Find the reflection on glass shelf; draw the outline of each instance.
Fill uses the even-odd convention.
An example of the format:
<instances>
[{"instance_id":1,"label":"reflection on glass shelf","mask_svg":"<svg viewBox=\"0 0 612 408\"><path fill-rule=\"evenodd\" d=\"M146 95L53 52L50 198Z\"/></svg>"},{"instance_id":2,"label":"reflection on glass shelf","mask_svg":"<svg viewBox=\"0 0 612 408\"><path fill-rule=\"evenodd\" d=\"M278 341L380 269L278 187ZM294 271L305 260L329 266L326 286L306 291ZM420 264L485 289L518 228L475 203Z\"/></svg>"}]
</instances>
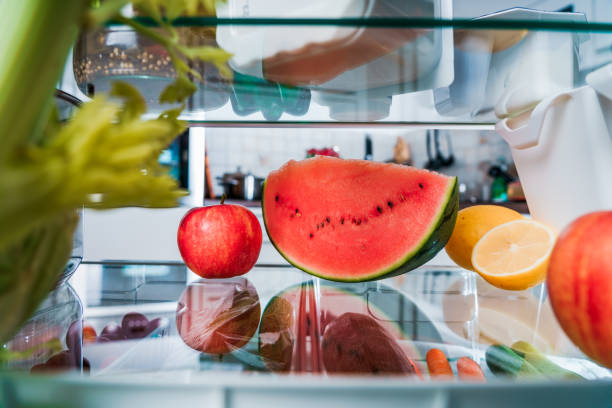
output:
<instances>
[{"instance_id":1,"label":"reflection on glass shelf","mask_svg":"<svg viewBox=\"0 0 612 408\"><path fill-rule=\"evenodd\" d=\"M501 118L527 111L544 98L560 91L583 85L586 74L605 62L598 51L596 66L592 60L601 38L609 35L601 26L587 24L585 16L579 13L556 13L516 8L468 20L451 20L443 0L432 10L434 20L397 19L345 19L305 22L268 19L255 24L249 19L183 19L176 28L181 42L192 46L213 45L226 49L234 55L229 63L234 75L230 78L223 77L212 64L198 63L193 66L202 76L197 92L189 99L183 118L201 126L257 126L276 125L301 126L375 123L394 126L424 124L489 126ZM172 80L175 74L166 51L157 44L124 26L112 25L101 30L83 33L74 50L74 75L81 91L89 95L108 90L113 80L129 81L144 93L152 115L168 107L158 104L158 95ZM219 24L214 31L198 24Z\"/></svg>"},{"instance_id":2,"label":"reflection on glass shelf","mask_svg":"<svg viewBox=\"0 0 612 408\"><path fill-rule=\"evenodd\" d=\"M484 353L493 344L511 344L520 340L529 342L562 366L588 379L611 378L610 372L588 361L567 339L557 324L541 286L528 291L512 292L493 288L473 273L456 267L423 267L404 275L375 282L339 283L317 279L294 268L256 267L244 276L230 279L204 280L187 273L184 267L135 264L120 267L111 265L82 265L78 273L87 275L87 289L84 298L86 323L95 333L85 344L84 353L90 362L93 375L110 376L133 371L156 372L167 370L264 372L273 373L315 373L326 375L337 372L368 374L414 374L415 367L427 378L425 355L433 346L444 351L454 366L456 358L469 356L479 363L487 377L496 377L487 364ZM129 298L117 299L117 293L130 293Z\"/></svg>"}]
</instances>

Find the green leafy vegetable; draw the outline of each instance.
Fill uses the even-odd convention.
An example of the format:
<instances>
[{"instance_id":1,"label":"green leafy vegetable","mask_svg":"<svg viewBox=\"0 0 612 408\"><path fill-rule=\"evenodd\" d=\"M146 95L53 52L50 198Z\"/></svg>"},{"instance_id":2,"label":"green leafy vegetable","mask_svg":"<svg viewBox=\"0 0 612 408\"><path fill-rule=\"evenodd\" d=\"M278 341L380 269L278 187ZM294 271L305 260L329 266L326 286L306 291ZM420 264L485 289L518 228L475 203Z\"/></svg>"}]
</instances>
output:
<instances>
[{"instance_id":1,"label":"green leafy vegetable","mask_svg":"<svg viewBox=\"0 0 612 408\"><path fill-rule=\"evenodd\" d=\"M198 89L191 79L202 80L198 72L189 67L192 60L211 62L225 75L231 74L225 63L231 55L214 47L191 48L181 43L171 20L183 14L214 14L214 2L210 0L134 0L133 5L157 21L161 29L151 29L120 15L119 10L128 2L124 0L106 0L92 8L90 0L4 0L0 21L4 33L0 38L0 55L3 61L0 70L0 156L0 309L6 311L0 325L0 344L7 340L31 314L56 283L70 255L74 230L78 221L75 210L83 205L100 209L128 206L157 207L175 206L184 193L158 162L159 153L185 129L185 124L178 119L186 98ZM138 91L127 84L115 84L109 95L98 95L85 105L65 124L60 123L53 97L54 86L61 73L69 51L80 29L105 23L109 19L118 20L158 42L166 48L177 73L177 79L159 96L162 102L182 104L164 111L156 120L141 120L147 106Z\"/></svg>"},{"instance_id":2,"label":"green leafy vegetable","mask_svg":"<svg viewBox=\"0 0 612 408\"><path fill-rule=\"evenodd\" d=\"M79 28L78 23L85 12L87 2L82 0L3 0L0 16L0 25L2 32L0 39L0 55L2 63L0 69L0 163L4 163L23 143L39 141L53 105L53 94L56 83L62 72L69 50L77 36ZM7 178L6 174L0 170L0 178Z\"/></svg>"},{"instance_id":3,"label":"green leafy vegetable","mask_svg":"<svg viewBox=\"0 0 612 408\"><path fill-rule=\"evenodd\" d=\"M155 20L159 27L158 29L147 27L133 20L119 14L119 10L125 3L121 1L115 1L111 6L103 3L100 8L92 10L87 21L92 22L100 22L110 18L131 27L137 32L153 39L165 47L172 62L177 72L177 79L165 89L160 96L160 103L168 103L181 102L196 91L197 87L190 78L197 80L202 80L200 73L189 66L188 61L200 61L213 63L223 76L230 77L232 73L226 63L232 55L217 47L207 46L190 47L180 42L180 37L175 27L172 26L172 21L182 15L215 15L215 0L135 0L131 2L134 8L143 12Z\"/></svg>"},{"instance_id":4,"label":"green leafy vegetable","mask_svg":"<svg viewBox=\"0 0 612 408\"><path fill-rule=\"evenodd\" d=\"M77 212L69 211L62 214L56 215L53 219L34 229L24 238L11 244L4 250L0 252L0 308L5 311L0 327L0 339L7 341L17 328L33 313L55 284L69 257L72 249L72 235L78 221Z\"/></svg>"},{"instance_id":5,"label":"green leafy vegetable","mask_svg":"<svg viewBox=\"0 0 612 408\"><path fill-rule=\"evenodd\" d=\"M524 341L519 341L514 343L511 347L512 350L523 358L528 362L543 375L552 379L558 379L560 378L568 380L583 380L583 377L569 370L563 368L554 363L532 345Z\"/></svg>"},{"instance_id":6,"label":"green leafy vegetable","mask_svg":"<svg viewBox=\"0 0 612 408\"><path fill-rule=\"evenodd\" d=\"M184 128L184 124L177 120L175 116L143 121L139 119L145 108L144 101L134 88L126 84L119 84L114 87L110 94L123 99L123 104L117 104L103 95L97 96L78 111L71 121L39 145L29 145L20 150L12 160L0 164L3 176L0 180L0 196L5 197L0 203L0 225L4 226L0 232L0 246L13 241L16 236L24 237L32 228L52 219L59 213L84 205L94 208L110 208L124 206L163 207L175 206L178 198L184 195L175 182L158 163L159 154Z\"/></svg>"}]
</instances>

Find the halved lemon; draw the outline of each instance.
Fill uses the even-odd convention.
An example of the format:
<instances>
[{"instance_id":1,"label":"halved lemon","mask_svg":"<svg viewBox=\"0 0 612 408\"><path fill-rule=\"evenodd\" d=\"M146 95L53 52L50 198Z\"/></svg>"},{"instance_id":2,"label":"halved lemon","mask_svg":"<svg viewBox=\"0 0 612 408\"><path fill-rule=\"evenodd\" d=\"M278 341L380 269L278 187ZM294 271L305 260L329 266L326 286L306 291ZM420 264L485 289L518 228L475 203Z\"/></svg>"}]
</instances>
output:
<instances>
[{"instance_id":1,"label":"halved lemon","mask_svg":"<svg viewBox=\"0 0 612 408\"><path fill-rule=\"evenodd\" d=\"M554 231L545 225L533 220L517 220L502 224L488 231L476 244L472 253L471 261L474 268L484 279L496 287L508 290L523 290L542 282L545 278L550 255L556 239Z\"/></svg>"},{"instance_id":2,"label":"halved lemon","mask_svg":"<svg viewBox=\"0 0 612 408\"><path fill-rule=\"evenodd\" d=\"M488 231L497 226L514 220L525 219L520 213L511 209L496 205L475 205L463 209L458 212L455 226L450 238L445 247L447 253L452 260L460 266L469 270L474 270L471 260L472 253L476 244Z\"/></svg>"}]
</instances>

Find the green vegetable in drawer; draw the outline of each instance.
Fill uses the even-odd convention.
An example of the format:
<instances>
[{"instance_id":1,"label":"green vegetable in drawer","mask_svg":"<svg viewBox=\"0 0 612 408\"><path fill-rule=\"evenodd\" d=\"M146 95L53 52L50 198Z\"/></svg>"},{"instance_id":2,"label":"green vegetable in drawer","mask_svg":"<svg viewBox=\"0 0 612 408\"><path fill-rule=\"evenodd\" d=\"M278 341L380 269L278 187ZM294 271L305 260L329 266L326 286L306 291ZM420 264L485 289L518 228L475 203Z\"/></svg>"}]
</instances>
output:
<instances>
[{"instance_id":1,"label":"green vegetable in drawer","mask_svg":"<svg viewBox=\"0 0 612 408\"><path fill-rule=\"evenodd\" d=\"M534 367L542 374L551 378L559 378L571 380L577 380L584 379L583 377L571 371L564 369L551 361L537 349L530 344L524 341L518 341L511 346L512 350L522 357Z\"/></svg>"},{"instance_id":2,"label":"green vegetable in drawer","mask_svg":"<svg viewBox=\"0 0 612 408\"><path fill-rule=\"evenodd\" d=\"M498 376L523 377L536 376L540 373L528 362L522 357L514 351L506 346L497 344L489 347L486 351L485 356L487 365L491 371Z\"/></svg>"}]
</instances>

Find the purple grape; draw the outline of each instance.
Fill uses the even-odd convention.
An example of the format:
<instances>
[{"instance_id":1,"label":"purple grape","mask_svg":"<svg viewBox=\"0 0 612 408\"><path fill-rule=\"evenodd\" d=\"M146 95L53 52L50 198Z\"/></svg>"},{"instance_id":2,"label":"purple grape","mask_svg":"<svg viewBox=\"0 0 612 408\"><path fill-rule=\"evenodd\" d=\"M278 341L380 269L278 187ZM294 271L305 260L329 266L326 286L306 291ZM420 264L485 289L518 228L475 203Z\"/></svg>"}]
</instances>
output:
<instances>
[{"instance_id":1,"label":"purple grape","mask_svg":"<svg viewBox=\"0 0 612 408\"><path fill-rule=\"evenodd\" d=\"M71 351L65 350L48 358L46 363L37 364L30 369L30 373L50 373L54 372L67 371L78 367L77 358ZM89 361L85 358L83 358L83 372L90 372L91 368Z\"/></svg>"},{"instance_id":2,"label":"purple grape","mask_svg":"<svg viewBox=\"0 0 612 408\"><path fill-rule=\"evenodd\" d=\"M123 340L127 339L123 331L122 327L113 322L106 325L98 338L98 342L114 341Z\"/></svg>"},{"instance_id":3,"label":"purple grape","mask_svg":"<svg viewBox=\"0 0 612 408\"><path fill-rule=\"evenodd\" d=\"M52 368L62 369L71 368L75 368L77 364L76 365L76 360L74 354L67 350L65 350L51 357L46 363L46 365Z\"/></svg>"},{"instance_id":4,"label":"purple grape","mask_svg":"<svg viewBox=\"0 0 612 408\"><path fill-rule=\"evenodd\" d=\"M67 351L63 351L57 354L56 354L49 359L46 363L33 366L30 371L33 373L40 373L51 372L66 371L71 369L76 368L76 362L71 352Z\"/></svg>"},{"instance_id":5,"label":"purple grape","mask_svg":"<svg viewBox=\"0 0 612 408\"><path fill-rule=\"evenodd\" d=\"M72 323L67 331L65 340L68 350L81 352L82 348L82 321L78 320Z\"/></svg>"},{"instance_id":6,"label":"purple grape","mask_svg":"<svg viewBox=\"0 0 612 408\"><path fill-rule=\"evenodd\" d=\"M139 313L128 313L123 317L121 326L124 334L129 339L134 339L143 338L147 336L150 332L148 330L149 320L143 315Z\"/></svg>"}]
</instances>

